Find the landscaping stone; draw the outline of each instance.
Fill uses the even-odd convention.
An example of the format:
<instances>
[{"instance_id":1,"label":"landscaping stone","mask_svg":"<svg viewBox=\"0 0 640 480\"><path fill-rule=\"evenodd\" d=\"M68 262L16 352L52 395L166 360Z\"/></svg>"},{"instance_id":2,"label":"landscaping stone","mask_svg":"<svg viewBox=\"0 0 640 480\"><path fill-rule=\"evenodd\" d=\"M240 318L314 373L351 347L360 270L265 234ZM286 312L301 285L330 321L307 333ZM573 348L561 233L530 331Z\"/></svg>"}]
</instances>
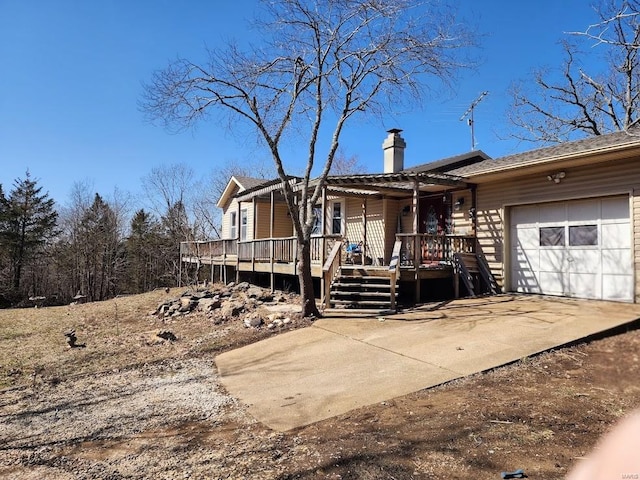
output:
<instances>
[{"instance_id":1,"label":"landscaping stone","mask_svg":"<svg viewBox=\"0 0 640 480\"><path fill-rule=\"evenodd\" d=\"M254 327L252 328L257 328L261 326L264 323L262 318L258 316L252 316L244 319L244 321L245 327L249 328Z\"/></svg>"}]
</instances>

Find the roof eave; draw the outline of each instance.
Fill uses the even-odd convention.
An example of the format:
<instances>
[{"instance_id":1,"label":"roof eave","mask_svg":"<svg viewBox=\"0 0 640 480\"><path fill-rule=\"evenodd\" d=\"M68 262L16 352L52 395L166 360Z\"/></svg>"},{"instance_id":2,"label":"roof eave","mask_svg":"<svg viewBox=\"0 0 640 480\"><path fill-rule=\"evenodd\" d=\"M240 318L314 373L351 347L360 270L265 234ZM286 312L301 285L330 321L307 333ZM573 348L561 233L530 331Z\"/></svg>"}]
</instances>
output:
<instances>
[{"instance_id":1,"label":"roof eave","mask_svg":"<svg viewBox=\"0 0 640 480\"><path fill-rule=\"evenodd\" d=\"M537 159L512 165L504 165L476 173L471 173L462 177L473 183L484 183L500 179L506 179L520 176L524 174L535 173L553 168L579 166L594 164L622 158L628 157L630 152L637 150L640 154L640 144L636 141L626 143L562 155L556 156L552 156L541 159Z\"/></svg>"},{"instance_id":2,"label":"roof eave","mask_svg":"<svg viewBox=\"0 0 640 480\"><path fill-rule=\"evenodd\" d=\"M234 175L229 180L222 194L216 204L217 207L222 208L228 203L228 199L232 196L233 187L234 183L237 188L242 190L244 188Z\"/></svg>"}]
</instances>

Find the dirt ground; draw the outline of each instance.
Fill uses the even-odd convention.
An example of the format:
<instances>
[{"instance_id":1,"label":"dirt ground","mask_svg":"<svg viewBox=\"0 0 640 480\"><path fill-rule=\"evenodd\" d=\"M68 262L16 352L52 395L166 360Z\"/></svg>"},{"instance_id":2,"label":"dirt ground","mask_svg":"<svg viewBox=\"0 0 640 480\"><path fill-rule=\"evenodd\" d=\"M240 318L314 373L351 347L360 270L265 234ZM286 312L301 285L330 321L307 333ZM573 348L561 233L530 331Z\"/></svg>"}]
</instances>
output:
<instances>
[{"instance_id":1,"label":"dirt ground","mask_svg":"<svg viewBox=\"0 0 640 480\"><path fill-rule=\"evenodd\" d=\"M148 315L168 294L156 293L73 307L0 311L0 477L15 479L173 479L177 478L248 479L500 479L500 472L522 468L530 479L561 479L575 462L588 455L599 436L619 418L640 405L640 331L636 330L530 358L498 369L368 407L286 433L273 432L250 417L242 404L229 396L218 383L214 360L217 353L295 328L303 328L310 323L300 317L280 329L246 328L241 317L221 322L211 313L196 312L170 320ZM69 349L62 334L73 327L85 348ZM170 329L178 337L175 342L159 340L154 332Z\"/></svg>"}]
</instances>

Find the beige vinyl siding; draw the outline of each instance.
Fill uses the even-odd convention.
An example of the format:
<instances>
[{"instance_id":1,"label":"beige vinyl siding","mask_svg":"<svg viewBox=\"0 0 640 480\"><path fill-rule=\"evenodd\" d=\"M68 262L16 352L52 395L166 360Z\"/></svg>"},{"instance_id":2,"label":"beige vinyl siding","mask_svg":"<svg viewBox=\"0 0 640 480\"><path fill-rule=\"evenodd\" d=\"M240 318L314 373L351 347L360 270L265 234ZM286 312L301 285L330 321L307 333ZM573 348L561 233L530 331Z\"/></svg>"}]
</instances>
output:
<instances>
[{"instance_id":1,"label":"beige vinyl siding","mask_svg":"<svg viewBox=\"0 0 640 480\"><path fill-rule=\"evenodd\" d=\"M383 210L385 229L384 261L385 265L389 263L395 242L398 220L398 216L401 215L400 201L393 199L385 199L383 202Z\"/></svg>"},{"instance_id":2,"label":"beige vinyl siding","mask_svg":"<svg viewBox=\"0 0 640 480\"><path fill-rule=\"evenodd\" d=\"M367 251L364 253L374 261L385 258L385 224L383 216L383 200L380 198L367 198L366 203L367 221L366 225L367 233ZM365 198L355 197L348 197L345 202L346 216L346 238L352 243L357 243L364 240L364 227L362 219L363 210L362 203Z\"/></svg>"},{"instance_id":3,"label":"beige vinyl siding","mask_svg":"<svg viewBox=\"0 0 640 480\"><path fill-rule=\"evenodd\" d=\"M274 203L274 219L273 238L291 237L293 234L293 225L289 216L287 207L285 203ZM271 237L271 229L270 225L271 213L271 206L270 202L258 202L256 205L256 239L263 239Z\"/></svg>"},{"instance_id":4,"label":"beige vinyl siding","mask_svg":"<svg viewBox=\"0 0 640 480\"><path fill-rule=\"evenodd\" d=\"M634 189L633 194L631 208L631 220L634 239L632 246L634 254L635 274L635 302L640 302L640 189Z\"/></svg>"},{"instance_id":5,"label":"beige vinyl siding","mask_svg":"<svg viewBox=\"0 0 640 480\"><path fill-rule=\"evenodd\" d=\"M358 197L349 197L345 199L345 208L346 228L345 237L351 243L357 243L363 240L362 205L362 199Z\"/></svg>"},{"instance_id":6,"label":"beige vinyl siding","mask_svg":"<svg viewBox=\"0 0 640 480\"><path fill-rule=\"evenodd\" d=\"M635 158L603 163L595 166L575 167L566 169L556 168L547 173L530 175L508 180L478 185L477 194L478 245L481 253L485 255L494 274L499 283L505 286L505 272L509 271L508 259L509 243L508 233L509 217L509 207L518 205L598 197L623 194L632 195L635 187L640 184L640 165ZM640 201L633 197L631 218L634 235L634 252L636 291L636 300L638 302L640 253ZM548 180L547 175L561 170L566 172L565 178L558 184Z\"/></svg>"},{"instance_id":7,"label":"beige vinyl siding","mask_svg":"<svg viewBox=\"0 0 640 480\"><path fill-rule=\"evenodd\" d=\"M237 229L239 221L238 214L237 200L234 197L229 203L226 208L223 210L221 238L228 239L237 238L238 234L238 230ZM236 220L236 235L231 236L231 212L236 212L237 219Z\"/></svg>"},{"instance_id":8,"label":"beige vinyl siding","mask_svg":"<svg viewBox=\"0 0 640 480\"><path fill-rule=\"evenodd\" d=\"M473 230L472 221L468 211L472 206L472 195L470 190L465 190L461 191L452 192L451 196L452 208L452 234L459 235L473 235ZM455 203L460 199L464 200L460 208L457 212L454 207Z\"/></svg>"},{"instance_id":9,"label":"beige vinyl siding","mask_svg":"<svg viewBox=\"0 0 640 480\"><path fill-rule=\"evenodd\" d=\"M276 203L274 206L274 229L273 234L274 238L289 237L293 236L293 225L291 219L288 214L289 214L288 209L285 203Z\"/></svg>"},{"instance_id":10,"label":"beige vinyl siding","mask_svg":"<svg viewBox=\"0 0 640 480\"><path fill-rule=\"evenodd\" d=\"M399 201L399 212L401 216L401 223L402 233L413 233L413 202L411 198L404 200ZM405 210L408 206L408 211L405 212Z\"/></svg>"},{"instance_id":11,"label":"beige vinyl siding","mask_svg":"<svg viewBox=\"0 0 640 480\"><path fill-rule=\"evenodd\" d=\"M256 205L256 213L255 217L256 221L256 234L255 238L258 239L270 238L270 203L264 202L257 202Z\"/></svg>"}]
</instances>

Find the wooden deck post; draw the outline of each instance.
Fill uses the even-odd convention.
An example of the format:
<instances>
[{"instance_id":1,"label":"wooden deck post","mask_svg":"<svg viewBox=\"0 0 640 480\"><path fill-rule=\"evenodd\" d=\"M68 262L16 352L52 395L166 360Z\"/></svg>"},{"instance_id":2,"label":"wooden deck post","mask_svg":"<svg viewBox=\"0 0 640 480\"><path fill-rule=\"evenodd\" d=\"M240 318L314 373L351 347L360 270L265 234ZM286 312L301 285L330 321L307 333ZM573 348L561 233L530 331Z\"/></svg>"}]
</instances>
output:
<instances>
[{"instance_id":1,"label":"wooden deck post","mask_svg":"<svg viewBox=\"0 0 640 480\"><path fill-rule=\"evenodd\" d=\"M367 238L367 198L365 197L362 202L362 241L361 264L364 266L366 262Z\"/></svg>"},{"instance_id":2,"label":"wooden deck post","mask_svg":"<svg viewBox=\"0 0 640 480\"><path fill-rule=\"evenodd\" d=\"M274 196L274 192L273 189L270 193L270 288L272 293L275 289L275 285L274 262L274 221L275 217Z\"/></svg>"},{"instance_id":3,"label":"wooden deck post","mask_svg":"<svg viewBox=\"0 0 640 480\"><path fill-rule=\"evenodd\" d=\"M418 235L419 231L419 182L417 178L414 178L413 193L413 197L412 201L413 207L413 238L414 260L415 299L415 302L418 303L420 299L421 293L419 271L421 260L420 243Z\"/></svg>"},{"instance_id":4,"label":"wooden deck post","mask_svg":"<svg viewBox=\"0 0 640 480\"><path fill-rule=\"evenodd\" d=\"M182 241L179 247L180 251L179 252L179 272L178 283L178 287L180 287L182 286L181 281L182 283Z\"/></svg>"}]
</instances>

